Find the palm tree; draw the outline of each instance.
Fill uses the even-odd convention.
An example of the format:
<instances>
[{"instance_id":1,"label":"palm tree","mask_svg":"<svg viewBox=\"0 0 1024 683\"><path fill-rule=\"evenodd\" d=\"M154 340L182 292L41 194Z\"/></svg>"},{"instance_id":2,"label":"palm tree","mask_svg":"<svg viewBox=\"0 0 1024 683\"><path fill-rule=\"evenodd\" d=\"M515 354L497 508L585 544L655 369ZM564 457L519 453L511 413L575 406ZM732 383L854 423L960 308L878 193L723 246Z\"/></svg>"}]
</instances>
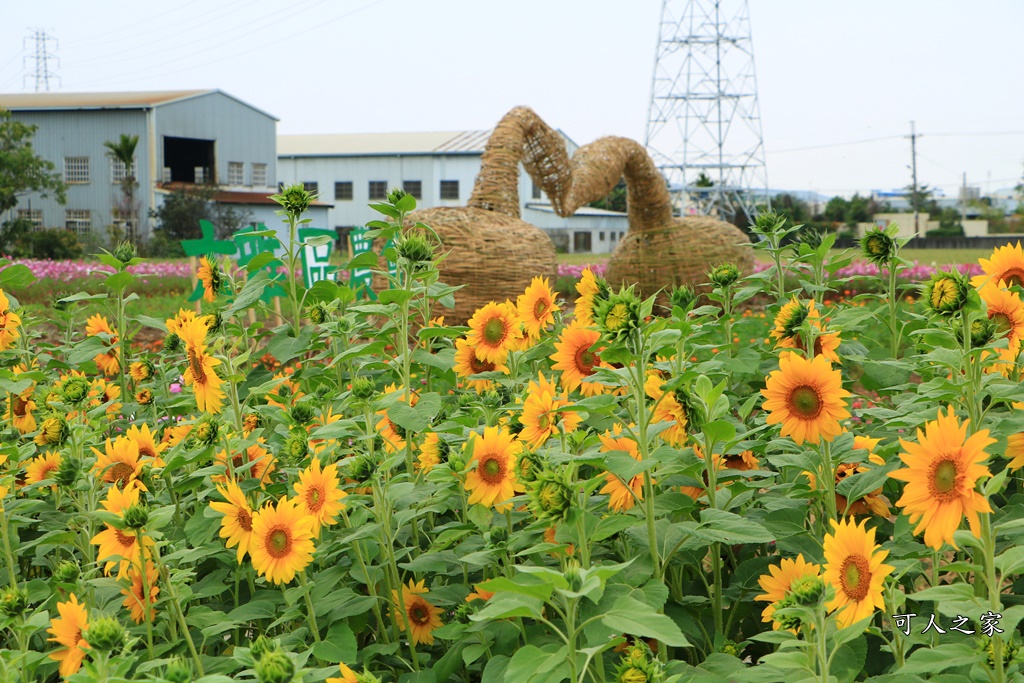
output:
<instances>
[{"instance_id":1,"label":"palm tree","mask_svg":"<svg viewBox=\"0 0 1024 683\"><path fill-rule=\"evenodd\" d=\"M108 156L124 165L125 172L121 182L121 187L124 198L123 205L120 210L121 216L127 220L129 233L133 233L136 221L136 210L134 193L137 182L133 174L133 166L135 158L135 153L139 139L139 135L131 135L121 134L118 142L105 141L104 145L108 150Z\"/></svg>"}]
</instances>

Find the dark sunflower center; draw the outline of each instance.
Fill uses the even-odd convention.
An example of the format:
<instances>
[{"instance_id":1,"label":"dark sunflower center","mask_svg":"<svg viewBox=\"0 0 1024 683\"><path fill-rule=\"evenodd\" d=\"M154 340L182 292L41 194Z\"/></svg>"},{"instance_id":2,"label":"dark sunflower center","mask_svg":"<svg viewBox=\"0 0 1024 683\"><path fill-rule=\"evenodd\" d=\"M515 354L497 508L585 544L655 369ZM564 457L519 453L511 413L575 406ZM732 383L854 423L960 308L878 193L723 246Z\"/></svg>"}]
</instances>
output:
<instances>
[{"instance_id":1,"label":"dark sunflower center","mask_svg":"<svg viewBox=\"0 0 1024 683\"><path fill-rule=\"evenodd\" d=\"M496 346L505 340L506 330L504 323L499 318L491 318L483 327L483 338L486 343L491 346Z\"/></svg>"},{"instance_id":2,"label":"dark sunflower center","mask_svg":"<svg viewBox=\"0 0 1024 683\"><path fill-rule=\"evenodd\" d=\"M187 355L189 366L192 372L195 382L200 384L205 383L206 377L201 360L195 350L190 347L187 351Z\"/></svg>"},{"instance_id":3,"label":"dark sunflower center","mask_svg":"<svg viewBox=\"0 0 1024 683\"><path fill-rule=\"evenodd\" d=\"M134 545L136 538L132 536L124 534L121 530L115 528L115 534L118 544L124 548L129 549Z\"/></svg>"},{"instance_id":4,"label":"dark sunflower center","mask_svg":"<svg viewBox=\"0 0 1024 683\"><path fill-rule=\"evenodd\" d=\"M15 395L13 398L13 407L12 405L13 414L17 417L25 417L27 410L27 401L23 400L20 396Z\"/></svg>"},{"instance_id":5,"label":"dark sunflower center","mask_svg":"<svg viewBox=\"0 0 1024 683\"><path fill-rule=\"evenodd\" d=\"M489 484L501 482L503 478L504 470L502 463L496 458L487 456L480 466L480 471L482 479Z\"/></svg>"},{"instance_id":6,"label":"dark sunflower center","mask_svg":"<svg viewBox=\"0 0 1024 683\"><path fill-rule=\"evenodd\" d=\"M934 497L944 502L957 496L961 477L956 461L950 458L944 458L935 463L932 467L930 475L931 492Z\"/></svg>"},{"instance_id":7,"label":"dark sunflower center","mask_svg":"<svg viewBox=\"0 0 1024 683\"><path fill-rule=\"evenodd\" d=\"M1004 272L1000 278L1005 281L1008 286L1024 286L1024 269L1020 268L1009 268Z\"/></svg>"},{"instance_id":8,"label":"dark sunflower center","mask_svg":"<svg viewBox=\"0 0 1024 683\"><path fill-rule=\"evenodd\" d=\"M252 528L252 518L250 513L244 509L238 507L236 515L236 520L240 527L247 532L251 532Z\"/></svg>"},{"instance_id":9,"label":"dark sunflower center","mask_svg":"<svg viewBox=\"0 0 1024 683\"><path fill-rule=\"evenodd\" d=\"M136 471L130 465L120 462L111 467L107 472L107 476L111 482L117 482L121 484L127 483Z\"/></svg>"},{"instance_id":10,"label":"dark sunflower center","mask_svg":"<svg viewBox=\"0 0 1024 683\"><path fill-rule=\"evenodd\" d=\"M307 507L311 512L315 512L319 511L323 504L323 490L319 487L311 487L308 492L306 497Z\"/></svg>"},{"instance_id":11,"label":"dark sunflower center","mask_svg":"<svg viewBox=\"0 0 1024 683\"><path fill-rule=\"evenodd\" d=\"M998 311L990 315L990 319L994 322L997 333L1001 334L1007 332L1013 327L1009 317L1003 311Z\"/></svg>"},{"instance_id":12,"label":"dark sunflower center","mask_svg":"<svg viewBox=\"0 0 1024 683\"><path fill-rule=\"evenodd\" d=\"M470 368L473 374L477 374L485 372L490 372L495 369L495 365L490 362L479 360L474 353L470 361Z\"/></svg>"},{"instance_id":13,"label":"dark sunflower center","mask_svg":"<svg viewBox=\"0 0 1024 683\"><path fill-rule=\"evenodd\" d=\"M852 601L859 602L867 596L870 586L871 578L870 565L866 558L861 555L850 555L845 560L841 569L841 587L846 596Z\"/></svg>"},{"instance_id":14,"label":"dark sunflower center","mask_svg":"<svg viewBox=\"0 0 1024 683\"><path fill-rule=\"evenodd\" d=\"M155 458L157 454L153 446L149 444L139 444L139 452L140 456Z\"/></svg>"},{"instance_id":15,"label":"dark sunflower center","mask_svg":"<svg viewBox=\"0 0 1024 683\"><path fill-rule=\"evenodd\" d=\"M429 611L424 604L416 603L410 608L409 613L410 621L417 626L422 626L428 624L429 620Z\"/></svg>"},{"instance_id":16,"label":"dark sunflower center","mask_svg":"<svg viewBox=\"0 0 1024 683\"><path fill-rule=\"evenodd\" d=\"M577 349L575 360L576 369L584 375L588 375L592 374L594 366L598 363L600 359L598 353L592 351L590 347L584 348Z\"/></svg>"},{"instance_id":17,"label":"dark sunflower center","mask_svg":"<svg viewBox=\"0 0 1024 683\"><path fill-rule=\"evenodd\" d=\"M533 311L535 318L539 320L545 316L550 305L550 301L545 298L539 298L534 306L534 311Z\"/></svg>"},{"instance_id":18,"label":"dark sunflower center","mask_svg":"<svg viewBox=\"0 0 1024 683\"><path fill-rule=\"evenodd\" d=\"M793 390L790 395L790 407L797 417L803 419L814 419L820 414L822 407L822 401L816 389L809 386L800 386Z\"/></svg>"},{"instance_id":19,"label":"dark sunflower center","mask_svg":"<svg viewBox=\"0 0 1024 683\"><path fill-rule=\"evenodd\" d=\"M291 539L286 529L276 528L268 536L266 546L267 552L272 556L276 558L281 558L287 554L291 545Z\"/></svg>"}]
</instances>

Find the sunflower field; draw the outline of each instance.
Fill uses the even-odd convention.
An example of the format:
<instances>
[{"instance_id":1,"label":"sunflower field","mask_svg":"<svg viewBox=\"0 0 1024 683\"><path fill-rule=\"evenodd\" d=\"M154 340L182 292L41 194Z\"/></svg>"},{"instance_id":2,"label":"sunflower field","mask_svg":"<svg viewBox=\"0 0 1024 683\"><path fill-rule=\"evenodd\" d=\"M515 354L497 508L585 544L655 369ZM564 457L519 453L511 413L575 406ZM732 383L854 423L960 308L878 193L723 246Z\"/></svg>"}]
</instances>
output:
<instances>
[{"instance_id":1,"label":"sunflower field","mask_svg":"<svg viewBox=\"0 0 1024 683\"><path fill-rule=\"evenodd\" d=\"M274 196L291 236L278 256L260 255L239 272L211 257L202 259L203 311L183 310L167 321L125 313L135 294L137 257L130 243L99 256L101 290L61 297L54 306L60 334L43 333L17 299L34 277L24 264L0 270L0 391L4 397L0 454L0 680L96 682L595 683L938 681L949 683L1023 681L1020 651L1024 585L1024 394L1019 353L1024 331L1024 252L1019 244L997 248L973 277L953 268L912 286L894 230L866 235L860 254L878 267L872 292L843 298L851 256L830 257L831 239L791 242L784 220L766 213L752 226L771 268L746 275L729 263L709 263L705 286L641 293L585 270L568 301L537 276L515 301L488 302L463 326L443 320L459 291L439 280L446 248L428 226L406 219L416 202L398 190L375 206L383 218L371 225L395 270L378 269L377 280L390 286L368 301L335 280L302 287L296 231L312 198L299 185ZM167 332L161 345L132 343L143 326ZM271 285L283 293L279 315L260 299ZM347 268L379 268L372 253L357 256Z\"/></svg>"}]
</instances>

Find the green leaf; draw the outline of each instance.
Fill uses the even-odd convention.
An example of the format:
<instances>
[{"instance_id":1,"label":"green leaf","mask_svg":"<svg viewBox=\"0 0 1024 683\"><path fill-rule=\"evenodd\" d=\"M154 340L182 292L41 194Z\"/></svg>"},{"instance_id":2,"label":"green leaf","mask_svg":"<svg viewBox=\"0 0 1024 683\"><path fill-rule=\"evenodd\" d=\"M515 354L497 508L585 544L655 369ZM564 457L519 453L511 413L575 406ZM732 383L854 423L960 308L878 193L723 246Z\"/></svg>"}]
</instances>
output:
<instances>
[{"instance_id":1,"label":"green leaf","mask_svg":"<svg viewBox=\"0 0 1024 683\"><path fill-rule=\"evenodd\" d=\"M368 251L357 255L344 266L346 270L373 268L378 268L378 255L372 251Z\"/></svg>"},{"instance_id":2,"label":"green leaf","mask_svg":"<svg viewBox=\"0 0 1024 683\"><path fill-rule=\"evenodd\" d=\"M357 645L355 635L349 626L343 622L338 622L331 625L326 637L320 642L313 645L312 652L319 659L332 662L344 662L355 664L357 651Z\"/></svg>"},{"instance_id":3,"label":"green leaf","mask_svg":"<svg viewBox=\"0 0 1024 683\"><path fill-rule=\"evenodd\" d=\"M744 543L766 543L776 540L774 536L759 523L748 517L742 517L736 514L721 510L711 508L700 511L701 524L694 530L694 534L712 542L720 542L733 545Z\"/></svg>"},{"instance_id":4,"label":"green leaf","mask_svg":"<svg viewBox=\"0 0 1024 683\"><path fill-rule=\"evenodd\" d=\"M481 621L494 620L515 617L524 617L539 618L542 614L544 602L538 598L510 593L493 596L484 608L470 617L474 621Z\"/></svg>"},{"instance_id":5,"label":"green leaf","mask_svg":"<svg viewBox=\"0 0 1024 683\"><path fill-rule=\"evenodd\" d=\"M270 282L269 276L265 270L261 270L248 278L241 291L232 303L225 313L226 317L247 308L260 299L266 287Z\"/></svg>"},{"instance_id":6,"label":"green leaf","mask_svg":"<svg viewBox=\"0 0 1024 683\"><path fill-rule=\"evenodd\" d=\"M937 646L919 648L912 653L898 673L907 675L914 674L936 674L953 667L960 667L984 660L984 655L978 652L967 642L941 644Z\"/></svg>"},{"instance_id":7,"label":"green leaf","mask_svg":"<svg viewBox=\"0 0 1024 683\"><path fill-rule=\"evenodd\" d=\"M7 289L16 289L26 287L33 283L37 279L28 266L21 264L15 264L3 269L0 273L0 288Z\"/></svg>"},{"instance_id":8,"label":"green leaf","mask_svg":"<svg viewBox=\"0 0 1024 683\"><path fill-rule=\"evenodd\" d=\"M654 638L670 646L687 647L690 643L674 621L667 616L659 614L647 604L626 596L618 599L601 619L602 623L618 632L646 638Z\"/></svg>"},{"instance_id":9,"label":"green leaf","mask_svg":"<svg viewBox=\"0 0 1024 683\"><path fill-rule=\"evenodd\" d=\"M250 274L269 266L272 267L283 265L282 261L276 257L272 251L265 251L257 254L250 259L246 265L246 271Z\"/></svg>"},{"instance_id":10,"label":"green leaf","mask_svg":"<svg viewBox=\"0 0 1024 683\"><path fill-rule=\"evenodd\" d=\"M388 418L393 422L404 429L417 433L425 431L429 426L430 422L434 419L440 410L442 404L440 395L434 393L422 394L416 405L411 407L403 403L396 403L387 409Z\"/></svg>"},{"instance_id":11,"label":"green leaf","mask_svg":"<svg viewBox=\"0 0 1024 683\"><path fill-rule=\"evenodd\" d=\"M104 285L116 292L121 292L131 284L135 278L133 274L127 271L123 271L107 276L104 281Z\"/></svg>"},{"instance_id":12,"label":"green leaf","mask_svg":"<svg viewBox=\"0 0 1024 683\"><path fill-rule=\"evenodd\" d=\"M1014 546L1005 551L996 558L996 566L1003 577L1013 574L1019 573L1024 567L1024 546Z\"/></svg>"},{"instance_id":13,"label":"green leaf","mask_svg":"<svg viewBox=\"0 0 1024 683\"><path fill-rule=\"evenodd\" d=\"M412 291L401 289L388 289L379 293L378 298L379 302L386 305L393 303L401 304L406 302L412 298L414 294Z\"/></svg>"},{"instance_id":14,"label":"green leaf","mask_svg":"<svg viewBox=\"0 0 1024 683\"><path fill-rule=\"evenodd\" d=\"M513 581L504 577L500 577L487 581L479 585L485 590L496 593L512 593L537 598L544 601L549 599L553 591L553 585L546 583L538 583L527 585Z\"/></svg>"}]
</instances>

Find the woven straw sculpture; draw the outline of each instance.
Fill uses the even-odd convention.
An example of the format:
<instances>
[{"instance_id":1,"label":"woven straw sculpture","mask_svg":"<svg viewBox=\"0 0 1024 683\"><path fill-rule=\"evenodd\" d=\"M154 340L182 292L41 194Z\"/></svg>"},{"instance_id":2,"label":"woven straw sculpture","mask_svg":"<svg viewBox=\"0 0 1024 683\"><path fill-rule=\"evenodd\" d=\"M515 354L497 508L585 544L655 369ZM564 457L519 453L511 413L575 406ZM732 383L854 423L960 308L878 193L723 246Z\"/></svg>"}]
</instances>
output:
<instances>
[{"instance_id":1,"label":"woven straw sculpture","mask_svg":"<svg viewBox=\"0 0 1024 683\"><path fill-rule=\"evenodd\" d=\"M415 211L407 217L407 226L421 222L431 227L442 240L441 251L447 255L440 263L440 280L446 284L464 286L455 294L456 306L454 311L443 310L446 324L464 324L475 310L491 301L515 300L536 276L555 277L557 270L556 252L550 239L543 231L521 219L518 190L520 162L543 187L555 189L560 197L567 192L571 172L564 141L560 135L549 127L529 108L518 107L506 114L497 125L487 143L471 197L466 207L438 207ZM378 291L388 286L382 277L375 275L373 287Z\"/></svg>"},{"instance_id":2,"label":"woven straw sculpture","mask_svg":"<svg viewBox=\"0 0 1024 683\"><path fill-rule=\"evenodd\" d=\"M749 273L753 267L753 249L743 232L731 224L708 217L673 217L671 202L664 179L643 147L633 140L619 137L606 137L579 148L572 158L571 187L555 208L561 216L570 215L581 206L607 196L624 175L626 181L629 230L616 247L608 263L606 278L612 286L635 283L642 294L647 296L661 289L684 284L698 287L707 281L706 271L723 263L735 263L742 272Z\"/></svg>"}]
</instances>

